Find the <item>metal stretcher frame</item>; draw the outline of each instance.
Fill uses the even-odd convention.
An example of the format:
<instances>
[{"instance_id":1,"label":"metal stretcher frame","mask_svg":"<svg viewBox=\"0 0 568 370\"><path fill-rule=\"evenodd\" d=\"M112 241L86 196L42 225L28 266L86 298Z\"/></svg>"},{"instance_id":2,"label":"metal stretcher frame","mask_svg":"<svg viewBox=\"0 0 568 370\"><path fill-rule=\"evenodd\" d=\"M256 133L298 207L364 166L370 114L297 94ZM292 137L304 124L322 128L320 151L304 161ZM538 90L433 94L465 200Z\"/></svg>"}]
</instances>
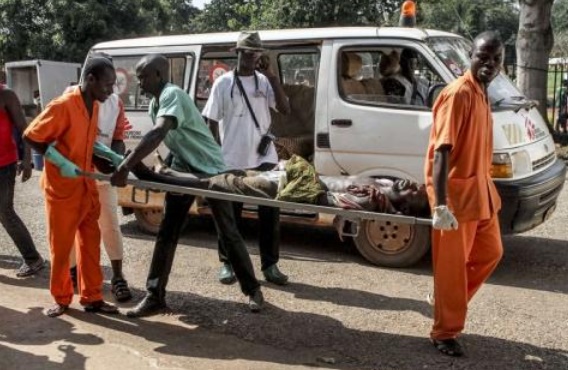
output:
<instances>
[{"instance_id":1,"label":"metal stretcher frame","mask_svg":"<svg viewBox=\"0 0 568 370\"><path fill-rule=\"evenodd\" d=\"M432 226L432 219L427 219L407 216L356 210L348 210L340 208L323 206L304 203L288 202L271 199L255 197L202 189L141 180L130 177L127 180L127 184L131 185L138 189L153 191L160 191L198 196L215 199L238 202L257 205L294 210L299 210L338 215L349 221L369 220L388 221L404 224L421 225ZM110 182L111 176L99 173L81 172L81 175L93 179L106 182Z\"/></svg>"}]
</instances>

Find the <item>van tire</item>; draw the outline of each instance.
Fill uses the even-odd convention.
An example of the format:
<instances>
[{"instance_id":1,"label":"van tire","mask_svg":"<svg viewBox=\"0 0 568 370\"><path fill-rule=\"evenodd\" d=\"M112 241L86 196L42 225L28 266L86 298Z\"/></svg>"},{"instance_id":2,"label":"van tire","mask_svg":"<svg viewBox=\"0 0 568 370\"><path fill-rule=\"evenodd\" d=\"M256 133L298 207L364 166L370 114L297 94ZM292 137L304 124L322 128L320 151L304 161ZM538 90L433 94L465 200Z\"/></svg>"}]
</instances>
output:
<instances>
[{"instance_id":1,"label":"van tire","mask_svg":"<svg viewBox=\"0 0 568 370\"><path fill-rule=\"evenodd\" d=\"M163 212L162 208L146 208L135 208L134 213L137 223L138 228L145 233L156 235L158 232L161 221L163 216Z\"/></svg>"},{"instance_id":2,"label":"van tire","mask_svg":"<svg viewBox=\"0 0 568 370\"><path fill-rule=\"evenodd\" d=\"M390 221L368 220L361 220L357 236L353 236L353 240L357 249L362 256L370 262L378 266L399 268L411 266L418 262L429 250L430 246L430 227L423 225L400 224ZM352 224L352 233L356 232L356 225Z\"/></svg>"}]
</instances>

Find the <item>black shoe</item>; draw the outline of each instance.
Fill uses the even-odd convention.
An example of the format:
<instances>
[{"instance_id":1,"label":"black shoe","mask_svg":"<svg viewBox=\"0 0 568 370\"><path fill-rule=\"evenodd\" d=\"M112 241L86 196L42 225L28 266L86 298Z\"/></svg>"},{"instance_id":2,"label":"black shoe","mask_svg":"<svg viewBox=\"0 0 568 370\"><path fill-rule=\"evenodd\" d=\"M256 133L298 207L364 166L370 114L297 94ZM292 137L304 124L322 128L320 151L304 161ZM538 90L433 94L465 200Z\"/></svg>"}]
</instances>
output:
<instances>
[{"instance_id":1,"label":"black shoe","mask_svg":"<svg viewBox=\"0 0 568 370\"><path fill-rule=\"evenodd\" d=\"M115 306L105 302L106 301L100 300L98 301L92 302L85 305L84 304L84 308L85 312L95 313L108 314L117 314L119 313L119 309Z\"/></svg>"},{"instance_id":2,"label":"black shoe","mask_svg":"<svg viewBox=\"0 0 568 370\"><path fill-rule=\"evenodd\" d=\"M431 341L435 348L443 354L447 356L456 357L460 357L464 356L464 351L462 347L458 341L454 338L439 340L431 338Z\"/></svg>"},{"instance_id":3,"label":"black shoe","mask_svg":"<svg viewBox=\"0 0 568 370\"><path fill-rule=\"evenodd\" d=\"M224 263L222 267L220 268L218 276L219 282L226 285L230 285L235 283L236 281L236 277L234 273L234 271L231 265L227 263Z\"/></svg>"},{"instance_id":4,"label":"black shoe","mask_svg":"<svg viewBox=\"0 0 568 370\"><path fill-rule=\"evenodd\" d=\"M279 270L277 265L273 263L273 265L269 267L265 270L263 270L263 274L264 274L266 280L277 285L286 285L288 282L288 276L284 274Z\"/></svg>"},{"instance_id":5,"label":"black shoe","mask_svg":"<svg viewBox=\"0 0 568 370\"><path fill-rule=\"evenodd\" d=\"M260 288L256 290L249 296L249 301L248 305L251 312L256 313L260 312L264 304L264 300L263 295L260 289Z\"/></svg>"},{"instance_id":6,"label":"black shoe","mask_svg":"<svg viewBox=\"0 0 568 370\"><path fill-rule=\"evenodd\" d=\"M35 274L41 270L45 267L45 262L43 258L40 256L37 260L29 264L25 262L21 265L16 274L17 277L27 277Z\"/></svg>"},{"instance_id":7,"label":"black shoe","mask_svg":"<svg viewBox=\"0 0 568 370\"><path fill-rule=\"evenodd\" d=\"M150 296L145 296L142 301L140 301L136 307L126 312L126 316L132 318L137 318L151 316L159 314L164 312L167 310L167 306L165 302L157 300L157 299Z\"/></svg>"}]
</instances>

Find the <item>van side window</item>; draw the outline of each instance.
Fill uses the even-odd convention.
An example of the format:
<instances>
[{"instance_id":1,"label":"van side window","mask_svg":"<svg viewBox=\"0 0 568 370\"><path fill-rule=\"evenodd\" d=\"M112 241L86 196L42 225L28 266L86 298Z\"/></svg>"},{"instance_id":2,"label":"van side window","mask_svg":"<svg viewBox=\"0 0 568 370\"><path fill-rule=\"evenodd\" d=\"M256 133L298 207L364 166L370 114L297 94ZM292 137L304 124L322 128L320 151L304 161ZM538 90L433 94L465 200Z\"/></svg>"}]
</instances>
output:
<instances>
[{"instance_id":1,"label":"van side window","mask_svg":"<svg viewBox=\"0 0 568 370\"><path fill-rule=\"evenodd\" d=\"M150 101L148 97L140 93L138 81L136 74L135 68L141 56L128 57L116 56L112 58L115 67L117 78L116 84L117 88L117 92L123 101L125 109L130 110L146 110ZM170 82L184 89L184 79L186 68L186 56L172 56L168 58L170 65Z\"/></svg>"},{"instance_id":2,"label":"van side window","mask_svg":"<svg viewBox=\"0 0 568 370\"><path fill-rule=\"evenodd\" d=\"M294 153L310 161L313 160L314 148L315 114L315 93L317 81L320 54L311 49L306 51L282 52L277 55L276 59L283 90L288 98L291 110L289 115L283 115L275 111L271 111L272 124L271 131L276 137L275 144L279 159L289 159Z\"/></svg>"},{"instance_id":3,"label":"van side window","mask_svg":"<svg viewBox=\"0 0 568 370\"><path fill-rule=\"evenodd\" d=\"M443 82L437 73L431 69L419 52L411 48L375 47L366 50L352 49L341 51L338 66L338 86L340 94L344 100L354 103L378 105L384 104L406 106L423 107L427 105L428 95L430 87Z\"/></svg>"},{"instance_id":4,"label":"van side window","mask_svg":"<svg viewBox=\"0 0 568 370\"><path fill-rule=\"evenodd\" d=\"M278 63L282 84L293 85L315 86L317 72L319 64L319 53L283 53L278 56Z\"/></svg>"},{"instance_id":5,"label":"van side window","mask_svg":"<svg viewBox=\"0 0 568 370\"><path fill-rule=\"evenodd\" d=\"M201 61L200 60L195 101L199 110L202 111L209 96L212 85L216 78L229 71L235 68L237 64L237 59L233 57L215 58L209 57L205 54Z\"/></svg>"}]
</instances>

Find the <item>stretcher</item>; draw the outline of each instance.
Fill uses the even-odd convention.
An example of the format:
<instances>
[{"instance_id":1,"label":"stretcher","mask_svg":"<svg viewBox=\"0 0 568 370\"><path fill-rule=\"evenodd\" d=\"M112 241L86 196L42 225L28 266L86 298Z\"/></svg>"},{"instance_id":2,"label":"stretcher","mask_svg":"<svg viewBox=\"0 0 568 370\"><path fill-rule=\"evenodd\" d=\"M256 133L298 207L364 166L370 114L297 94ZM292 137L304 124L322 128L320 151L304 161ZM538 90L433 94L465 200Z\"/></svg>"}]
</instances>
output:
<instances>
[{"instance_id":1,"label":"stretcher","mask_svg":"<svg viewBox=\"0 0 568 370\"><path fill-rule=\"evenodd\" d=\"M367 220L390 221L396 223L415 225L423 225L432 226L432 220L423 218L401 215L372 212L360 210L351 210L333 207L303 203L290 202L228 193L216 191L182 186L141 180L133 177L129 177L126 183L137 189L160 192L168 192L229 201L240 202L260 206L268 206L287 210L331 214L339 216L345 220L358 225L361 220ZM96 180L110 183L111 176L99 173L85 172L81 172L81 175ZM346 236L352 236L347 234L342 234Z\"/></svg>"}]
</instances>

